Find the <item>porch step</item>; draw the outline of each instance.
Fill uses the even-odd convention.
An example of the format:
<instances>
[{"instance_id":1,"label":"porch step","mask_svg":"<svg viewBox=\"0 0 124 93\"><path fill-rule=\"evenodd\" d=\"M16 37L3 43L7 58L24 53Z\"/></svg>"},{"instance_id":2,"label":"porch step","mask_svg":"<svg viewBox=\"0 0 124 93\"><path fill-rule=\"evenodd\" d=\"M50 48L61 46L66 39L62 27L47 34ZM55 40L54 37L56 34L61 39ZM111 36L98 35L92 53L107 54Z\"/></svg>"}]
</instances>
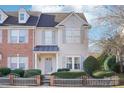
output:
<instances>
[{"instance_id":1,"label":"porch step","mask_svg":"<svg viewBox=\"0 0 124 93\"><path fill-rule=\"evenodd\" d=\"M43 86L49 86L50 84L50 75L44 75L43 82L42 80Z\"/></svg>"}]
</instances>

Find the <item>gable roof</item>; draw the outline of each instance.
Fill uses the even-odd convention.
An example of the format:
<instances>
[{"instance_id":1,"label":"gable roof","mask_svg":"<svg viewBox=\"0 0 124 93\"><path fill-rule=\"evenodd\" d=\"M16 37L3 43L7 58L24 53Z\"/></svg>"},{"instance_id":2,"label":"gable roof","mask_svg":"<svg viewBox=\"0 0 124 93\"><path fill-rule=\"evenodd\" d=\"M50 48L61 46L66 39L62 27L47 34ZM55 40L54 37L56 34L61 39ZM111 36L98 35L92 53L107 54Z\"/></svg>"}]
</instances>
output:
<instances>
[{"instance_id":1,"label":"gable roof","mask_svg":"<svg viewBox=\"0 0 124 93\"><path fill-rule=\"evenodd\" d=\"M54 27L61 22L68 16L72 13L44 13L32 11L27 11L30 16L26 23L19 23L18 20L18 11L7 12L3 11L8 15L8 18L1 24L0 25L1 26L30 26L45 27ZM79 17L83 19L86 23L88 23L83 13L76 13Z\"/></svg>"},{"instance_id":2,"label":"gable roof","mask_svg":"<svg viewBox=\"0 0 124 93\"><path fill-rule=\"evenodd\" d=\"M41 14L40 19L38 23L37 27L53 27L60 23L61 22L72 13L43 13L45 14ZM83 13L76 13L79 17L83 19L86 23L88 23Z\"/></svg>"}]
</instances>

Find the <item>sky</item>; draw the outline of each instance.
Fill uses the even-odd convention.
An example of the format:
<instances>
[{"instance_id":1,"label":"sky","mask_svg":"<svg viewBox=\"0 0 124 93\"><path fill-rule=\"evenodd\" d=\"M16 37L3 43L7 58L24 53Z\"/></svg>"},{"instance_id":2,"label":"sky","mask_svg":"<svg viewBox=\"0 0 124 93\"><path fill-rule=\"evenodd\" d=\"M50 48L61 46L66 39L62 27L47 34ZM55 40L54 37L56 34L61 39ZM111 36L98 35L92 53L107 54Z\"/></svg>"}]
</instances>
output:
<instances>
[{"instance_id":1,"label":"sky","mask_svg":"<svg viewBox=\"0 0 124 93\"><path fill-rule=\"evenodd\" d=\"M25 8L27 10L35 11L50 12L73 12L71 11L78 12L83 12L85 16L89 23L92 27L89 32L89 39L91 40L95 39L97 40L101 38L101 35L103 31L100 31L104 29L101 27L96 27L96 26L93 21L94 21L94 20L97 16L94 11L94 7L97 7L95 6L91 6L87 5L89 6L84 5L80 6L82 5L70 5L72 6L68 5L51 5L53 6L45 5L38 5L40 6L35 5L31 6L33 5L0 5L0 9L4 10L5 11L16 11L20 9L21 8ZM90 49L94 50L93 51L97 48L93 48L92 44L89 44L89 47L91 47Z\"/></svg>"}]
</instances>

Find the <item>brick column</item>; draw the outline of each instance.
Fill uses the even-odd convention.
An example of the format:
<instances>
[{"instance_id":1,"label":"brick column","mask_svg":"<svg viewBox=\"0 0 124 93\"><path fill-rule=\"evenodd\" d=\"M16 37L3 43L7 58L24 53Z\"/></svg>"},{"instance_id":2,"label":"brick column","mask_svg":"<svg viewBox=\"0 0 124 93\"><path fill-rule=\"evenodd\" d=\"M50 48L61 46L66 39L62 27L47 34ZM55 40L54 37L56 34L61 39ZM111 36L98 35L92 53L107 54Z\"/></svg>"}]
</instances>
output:
<instances>
[{"instance_id":1,"label":"brick column","mask_svg":"<svg viewBox=\"0 0 124 93\"><path fill-rule=\"evenodd\" d=\"M10 74L9 77L11 85L14 85L14 75L12 74Z\"/></svg>"},{"instance_id":2,"label":"brick column","mask_svg":"<svg viewBox=\"0 0 124 93\"><path fill-rule=\"evenodd\" d=\"M36 81L38 86L41 85L41 76L40 75L36 75Z\"/></svg>"},{"instance_id":3,"label":"brick column","mask_svg":"<svg viewBox=\"0 0 124 93\"><path fill-rule=\"evenodd\" d=\"M56 76L52 75L50 77L50 86L54 86L54 81L55 77Z\"/></svg>"}]
</instances>

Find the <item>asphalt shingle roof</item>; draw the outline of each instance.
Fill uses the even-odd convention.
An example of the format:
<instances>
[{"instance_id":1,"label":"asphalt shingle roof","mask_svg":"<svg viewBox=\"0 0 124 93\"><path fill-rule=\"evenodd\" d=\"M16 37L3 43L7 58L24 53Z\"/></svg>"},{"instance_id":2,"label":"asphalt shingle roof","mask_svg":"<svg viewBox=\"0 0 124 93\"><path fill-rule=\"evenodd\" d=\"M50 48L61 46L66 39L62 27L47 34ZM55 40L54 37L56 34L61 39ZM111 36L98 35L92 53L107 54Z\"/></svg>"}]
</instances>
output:
<instances>
[{"instance_id":1,"label":"asphalt shingle roof","mask_svg":"<svg viewBox=\"0 0 124 93\"><path fill-rule=\"evenodd\" d=\"M57 25L58 24L63 20L69 15L71 14L69 13L44 13L32 11L27 11L27 12L30 16L26 23L22 23L24 24L18 22L18 11L14 12L7 12L3 11L8 15L8 18L1 24L0 25L1 26L12 26L10 25L19 26L30 26L45 27L53 27ZM87 21L83 13L76 13L76 14L86 21L87 23Z\"/></svg>"}]
</instances>

